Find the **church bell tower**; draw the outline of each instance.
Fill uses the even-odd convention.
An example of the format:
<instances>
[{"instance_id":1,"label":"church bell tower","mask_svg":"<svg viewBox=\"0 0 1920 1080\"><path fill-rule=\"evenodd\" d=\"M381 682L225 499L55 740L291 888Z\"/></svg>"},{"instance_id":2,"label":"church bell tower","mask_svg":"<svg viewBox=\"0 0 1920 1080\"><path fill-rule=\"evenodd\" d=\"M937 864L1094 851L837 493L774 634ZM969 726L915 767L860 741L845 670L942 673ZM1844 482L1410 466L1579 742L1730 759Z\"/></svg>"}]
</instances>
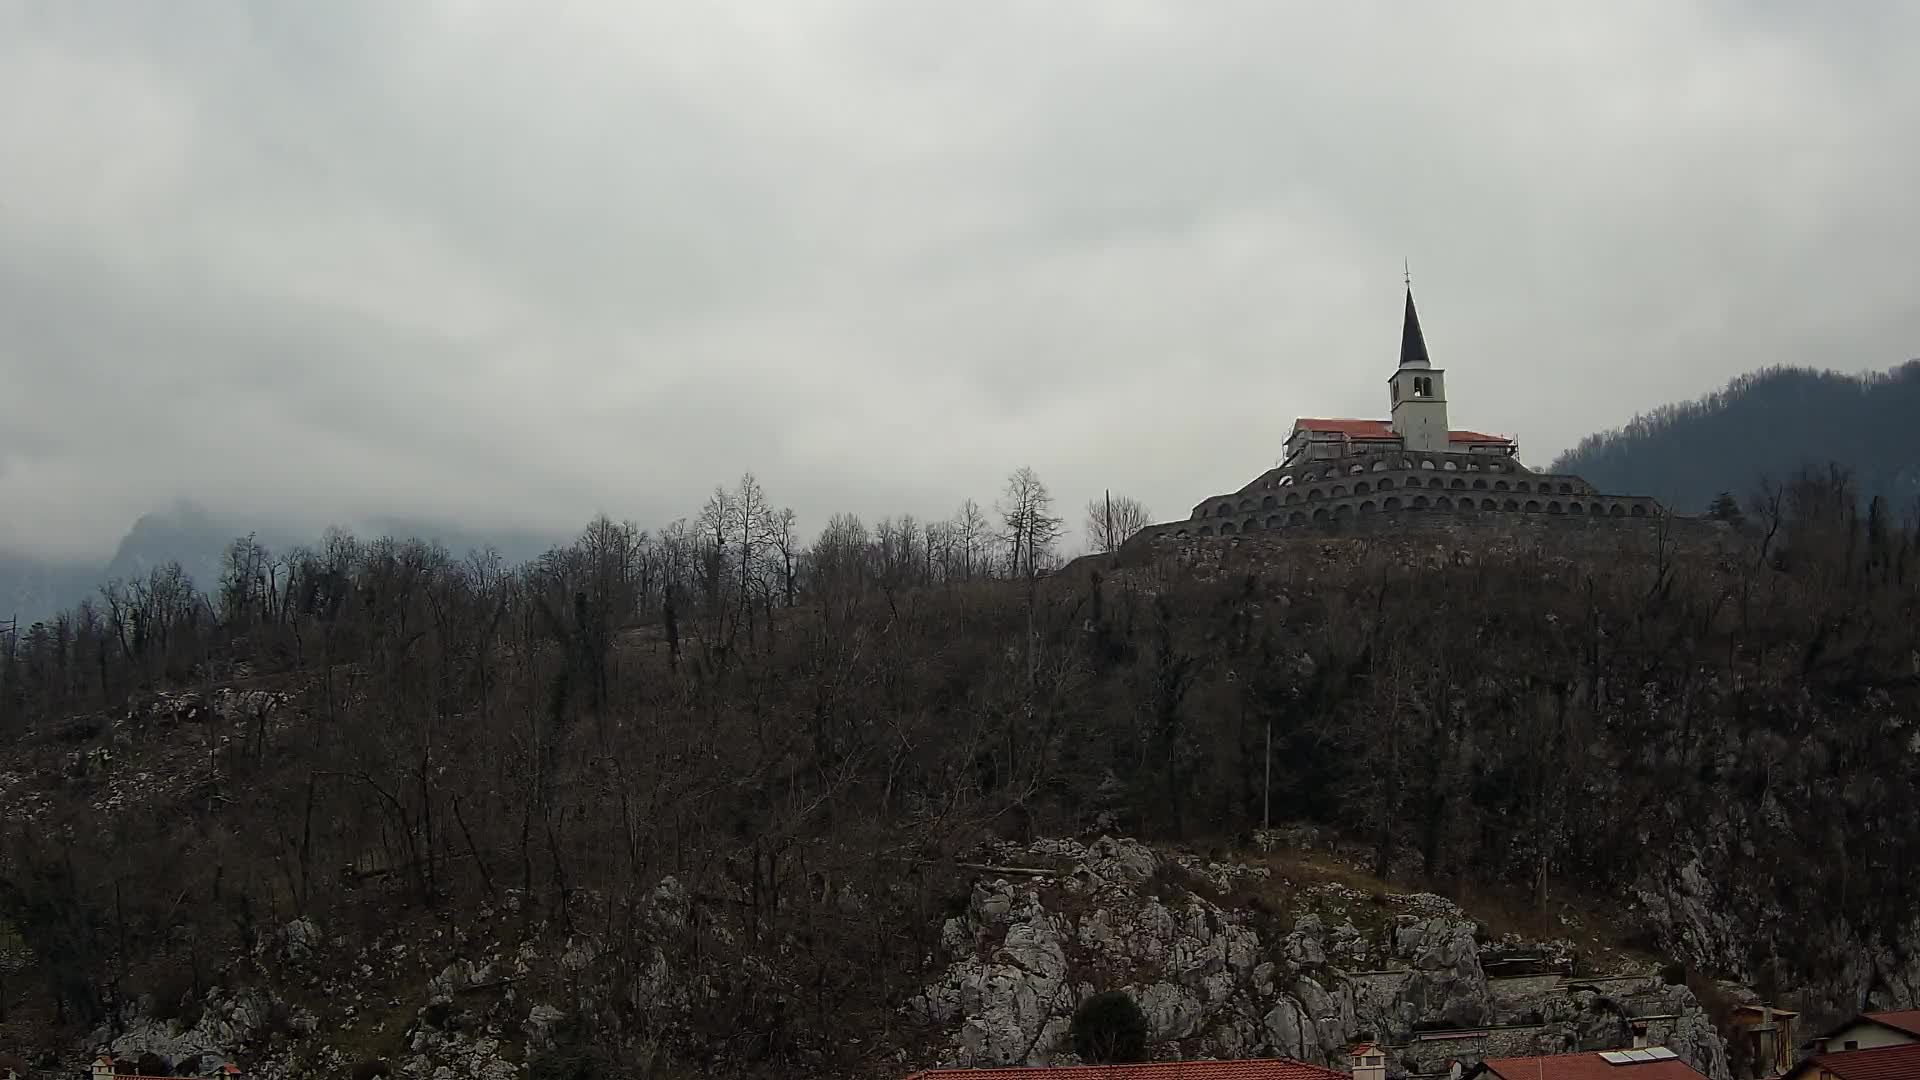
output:
<instances>
[{"instance_id":1,"label":"church bell tower","mask_svg":"<svg viewBox=\"0 0 1920 1080\"><path fill-rule=\"evenodd\" d=\"M1409 451L1446 452L1449 448L1449 432L1443 370L1431 365L1409 284L1406 295L1405 314L1399 366L1389 380L1391 399L1391 430L1401 437L1404 448Z\"/></svg>"}]
</instances>

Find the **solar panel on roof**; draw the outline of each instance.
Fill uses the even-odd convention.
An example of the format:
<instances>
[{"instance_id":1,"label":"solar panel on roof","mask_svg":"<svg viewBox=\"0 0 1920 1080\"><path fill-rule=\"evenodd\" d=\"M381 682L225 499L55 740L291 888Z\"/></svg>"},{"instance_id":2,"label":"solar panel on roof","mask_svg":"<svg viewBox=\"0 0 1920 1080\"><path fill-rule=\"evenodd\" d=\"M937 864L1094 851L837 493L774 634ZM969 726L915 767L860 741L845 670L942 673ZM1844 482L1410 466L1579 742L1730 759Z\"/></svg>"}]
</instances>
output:
<instances>
[{"instance_id":1,"label":"solar panel on roof","mask_svg":"<svg viewBox=\"0 0 1920 1080\"><path fill-rule=\"evenodd\" d=\"M1600 1053L1602 1059L1613 1065L1620 1065L1629 1063L1631 1059L1625 1052L1617 1051L1610 1051Z\"/></svg>"},{"instance_id":2,"label":"solar panel on roof","mask_svg":"<svg viewBox=\"0 0 1920 1080\"><path fill-rule=\"evenodd\" d=\"M1665 1047L1651 1047L1647 1052L1651 1055L1653 1060L1669 1060L1677 1058L1677 1054L1671 1050Z\"/></svg>"}]
</instances>

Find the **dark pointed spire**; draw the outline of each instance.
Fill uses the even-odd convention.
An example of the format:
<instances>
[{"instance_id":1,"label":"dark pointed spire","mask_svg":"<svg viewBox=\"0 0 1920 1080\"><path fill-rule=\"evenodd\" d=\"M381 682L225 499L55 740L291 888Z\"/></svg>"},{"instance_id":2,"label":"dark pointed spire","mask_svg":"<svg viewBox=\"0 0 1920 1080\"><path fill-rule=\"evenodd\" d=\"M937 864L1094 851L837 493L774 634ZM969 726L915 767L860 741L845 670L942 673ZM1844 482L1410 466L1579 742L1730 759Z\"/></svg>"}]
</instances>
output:
<instances>
[{"instance_id":1,"label":"dark pointed spire","mask_svg":"<svg viewBox=\"0 0 1920 1080\"><path fill-rule=\"evenodd\" d=\"M1400 362L1400 367L1430 367L1430 361L1409 284L1407 288Z\"/></svg>"}]
</instances>

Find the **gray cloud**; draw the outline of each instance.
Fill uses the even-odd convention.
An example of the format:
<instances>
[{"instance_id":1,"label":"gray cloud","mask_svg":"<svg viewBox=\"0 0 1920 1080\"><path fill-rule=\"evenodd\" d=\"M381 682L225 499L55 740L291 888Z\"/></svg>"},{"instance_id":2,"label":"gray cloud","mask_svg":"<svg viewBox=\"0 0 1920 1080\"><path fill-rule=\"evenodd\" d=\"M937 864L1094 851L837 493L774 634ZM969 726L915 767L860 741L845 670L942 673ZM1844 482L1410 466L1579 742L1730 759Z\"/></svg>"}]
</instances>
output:
<instances>
[{"instance_id":1,"label":"gray cloud","mask_svg":"<svg viewBox=\"0 0 1920 1080\"><path fill-rule=\"evenodd\" d=\"M1914 355L1920 320L1910 266L1920 227L1911 197L1920 97L1905 51L1920 29L1912 5L1496 4L1418 10L1360 3L1313 11L1249 2L638 4L105 4L0 0L0 506L0 549L103 553L139 512L184 495L218 510L309 522L384 514L566 528L601 510L651 523L694 511L711 487L749 469L816 527L831 511L944 513L966 496L990 499L1009 467L1031 462L1070 506L1112 486L1171 516L1271 463L1294 415L1379 415L1398 334L1400 258L1411 255L1426 328L1461 425L1510 432L1540 464L1583 434L1771 362L1883 368Z\"/></svg>"}]
</instances>

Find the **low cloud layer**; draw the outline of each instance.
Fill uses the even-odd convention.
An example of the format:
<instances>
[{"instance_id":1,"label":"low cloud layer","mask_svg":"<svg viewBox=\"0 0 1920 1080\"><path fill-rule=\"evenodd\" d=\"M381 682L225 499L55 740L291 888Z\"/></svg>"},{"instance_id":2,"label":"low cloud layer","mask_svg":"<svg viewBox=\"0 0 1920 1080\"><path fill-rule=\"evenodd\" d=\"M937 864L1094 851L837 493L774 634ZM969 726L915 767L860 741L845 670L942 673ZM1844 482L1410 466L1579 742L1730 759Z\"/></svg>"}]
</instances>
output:
<instances>
[{"instance_id":1,"label":"low cloud layer","mask_svg":"<svg viewBox=\"0 0 1920 1080\"><path fill-rule=\"evenodd\" d=\"M695 511L709 489L750 470L815 528L832 512L944 514L966 496L990 500L1010 467L1033 464L1069 508L1111 486L1170 516L1272 464L1294 415L1381 415L1397 342L1403 256L1460 425L1515 434L1538 465L1584 434L1770 363L1881 369L1920 353L1913 255L1920 247L1914 5L1673 4L1284 7L1250 2L497 3L123 4L0 0L0 550L99 554L143 511L184 495L223 512L308 523L394 513L480 524L567 528L600 511L652 524Z\"/></svg>"}]
</instances>

